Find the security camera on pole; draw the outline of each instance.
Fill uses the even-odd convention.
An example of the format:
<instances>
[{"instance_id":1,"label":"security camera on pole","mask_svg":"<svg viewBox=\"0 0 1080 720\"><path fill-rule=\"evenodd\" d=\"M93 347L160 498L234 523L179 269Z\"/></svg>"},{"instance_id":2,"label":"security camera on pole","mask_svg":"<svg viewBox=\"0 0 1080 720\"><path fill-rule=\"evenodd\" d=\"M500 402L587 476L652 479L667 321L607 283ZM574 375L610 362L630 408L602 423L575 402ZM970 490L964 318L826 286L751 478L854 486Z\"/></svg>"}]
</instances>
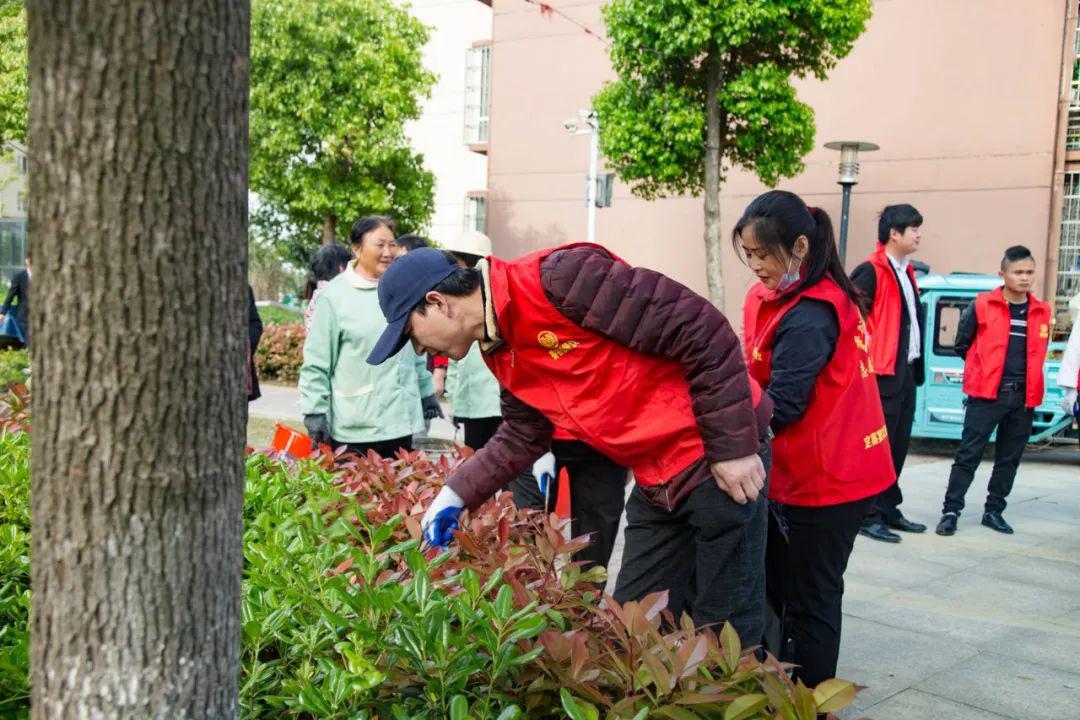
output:
<instances>
[{"instance_id":1,"label":"security camera on pole","mask_svg":"<svg viewBox=\"0 0 1080 720\"><path fill-rule=\"evenodd\" d=\"M611 203L611 174L605 173L601 178L597 173L599 157L599 118L595 111L581 110L576 118L569 118L564 123L564 128L572 135L590 134L590 159L585 191L585 202L587 209L587 240L591 243L595 242L596 230L596 207L609 207ZM602 193L599 185L603 184Z\"/></svg>"}]
</instances>

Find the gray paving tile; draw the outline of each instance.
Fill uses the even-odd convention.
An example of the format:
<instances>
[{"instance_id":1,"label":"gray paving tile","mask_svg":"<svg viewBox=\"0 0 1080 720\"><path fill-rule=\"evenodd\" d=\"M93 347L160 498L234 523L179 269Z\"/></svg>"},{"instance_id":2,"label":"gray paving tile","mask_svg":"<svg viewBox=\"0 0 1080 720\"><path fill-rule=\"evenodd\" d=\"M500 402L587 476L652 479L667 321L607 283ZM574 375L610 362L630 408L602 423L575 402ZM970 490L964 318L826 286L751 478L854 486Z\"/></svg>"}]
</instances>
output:
<instances>
[{"instance_id":1,"label":"gray paving tile","mask_svg":"<svg viewBox=\"0 0 1080 720\"><path fill-rule=\"evenodd\" d=\"M970 720L1022 720L990 712L984 709L970 706L932 694L912 689L908 689L894 695L864 710L847 709L839 716L843 720L855 720L861 718L869 718L873 720Z\"/></svg>"},{"instance_id":2,"label":"gray paving tile","mask_svg":"<svg viewBox=\"0 0 1080 720\"><path fill-rule=\"evenodd\" d=\"M957 702L1007 716L1025 720L1060 720L1080 716L1080 674L1065 672L1017 658L995 653L984 652L958 663L914 685L916 689L952 699Z\"/></svg>"}]
</instances>

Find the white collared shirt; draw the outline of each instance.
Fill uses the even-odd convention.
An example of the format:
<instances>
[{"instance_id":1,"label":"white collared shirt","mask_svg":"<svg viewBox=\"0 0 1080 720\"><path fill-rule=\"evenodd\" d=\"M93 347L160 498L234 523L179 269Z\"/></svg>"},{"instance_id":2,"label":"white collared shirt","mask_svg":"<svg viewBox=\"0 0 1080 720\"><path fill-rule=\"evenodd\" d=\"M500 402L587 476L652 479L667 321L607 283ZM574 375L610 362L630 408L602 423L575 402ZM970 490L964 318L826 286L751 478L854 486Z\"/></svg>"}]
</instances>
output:
<instances>
[{"instance_id":1,"label":"white collared shirt","mask_svg":"<svg viewBox=\"0 0 1080 720\"><path fill-rule=\"evenodd\" d=\"M897 260L887 253L886 254L899 280L899 284L907 307L910 320L909 345L907 359L909 363L913 362L921 356L921 344L920 329L918 324L915 292L907 272L910 261L906 256L903 260Z\"/></svg>"}]
</instances>

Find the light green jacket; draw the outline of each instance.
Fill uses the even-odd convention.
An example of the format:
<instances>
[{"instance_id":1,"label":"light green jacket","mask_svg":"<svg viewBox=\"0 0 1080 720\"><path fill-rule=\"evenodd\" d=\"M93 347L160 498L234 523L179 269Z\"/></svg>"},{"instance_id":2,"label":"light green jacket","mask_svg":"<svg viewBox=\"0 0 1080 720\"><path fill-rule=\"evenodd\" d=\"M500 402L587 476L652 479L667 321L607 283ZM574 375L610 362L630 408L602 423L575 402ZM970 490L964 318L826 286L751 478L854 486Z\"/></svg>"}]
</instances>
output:
<instances>
[{"instance_id":1,"label":"light green jacket","mask_svg":"<svg viewBox=\"0 0 1080 720\"><path fill-rule=\"evenodd\" d=\"M479 345L474 343L465 357L459 361L450 361L447 373L446 392L452 402L454 418L476 419L501 416L500 395L500 387L497 381L484 362Z\"/></svg>"},{"instance_id":2,"label":"light green jacket","mask_svg":"<svg viewBox=\"0 0 1080 720\"><path fill-rule=\"evenodd\" d=\"M394 357L379 366L368 365L366 359L386 325L377 299L377 284L360 278L350 267L329 283L317 299L310 329L304 345L304 359L299 378L302 414L327 413L334 441L346 443L374 442L409 436L425 429L420 399L434 393L434 384L423 357L416 355L408 344Z\"/></svg>"}]
</instances>

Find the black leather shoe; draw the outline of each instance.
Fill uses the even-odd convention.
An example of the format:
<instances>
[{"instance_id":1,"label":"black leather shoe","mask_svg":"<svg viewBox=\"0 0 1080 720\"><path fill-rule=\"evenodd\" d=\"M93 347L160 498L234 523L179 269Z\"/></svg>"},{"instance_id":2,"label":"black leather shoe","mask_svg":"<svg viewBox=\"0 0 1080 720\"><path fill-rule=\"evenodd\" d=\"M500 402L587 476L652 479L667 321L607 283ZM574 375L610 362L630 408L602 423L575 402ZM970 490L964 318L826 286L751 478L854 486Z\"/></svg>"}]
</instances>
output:
<instances>
[{"instance_id":1,"label":"black leather shoe","mask_svg":"<svg viewBox=\"0 0 1080 720\"><path fill-rule=\"evenodd\" d=\"M958 517L956 513L949 513L943 514L936 528L936 534L943 536L949 536L954 535L957 529L957 525Z\"/></svg>"},{"instance_id":2,"label":"black leather shoe","mask_svg":"<svg viewBox=\"0 0 1080 720\"><path fill-rule=\"evenodd\" d=\"M981 524L1003 534L1013 534L1014 530L1003 518L1001 512L986 512L983 516Z\"/></svg>"},{"instance_id":3,"label":"black leather shoe","mask_svg":"<svg viewBox=\"0 0 1080 720\"><path fill-rule=\"evenodd\" d=\"M901 515L897 519L886 520L886 524L890 529L895 530L912 533L922 533L926 531L927 526L920 523L913 522Z\"/></svg>"},{"instance_id":4,"label":"black leather shoe","mask_svg":"<svg viewBox=\"0 0 1080 720\"><path fill-rule=\"evenodd\" d=\"M878 522L863 526L858 533L869 538L876 540L889 543L897 543L901 542L901 537L888 529L884 523Z\"/></svg>"}]
</instances>

